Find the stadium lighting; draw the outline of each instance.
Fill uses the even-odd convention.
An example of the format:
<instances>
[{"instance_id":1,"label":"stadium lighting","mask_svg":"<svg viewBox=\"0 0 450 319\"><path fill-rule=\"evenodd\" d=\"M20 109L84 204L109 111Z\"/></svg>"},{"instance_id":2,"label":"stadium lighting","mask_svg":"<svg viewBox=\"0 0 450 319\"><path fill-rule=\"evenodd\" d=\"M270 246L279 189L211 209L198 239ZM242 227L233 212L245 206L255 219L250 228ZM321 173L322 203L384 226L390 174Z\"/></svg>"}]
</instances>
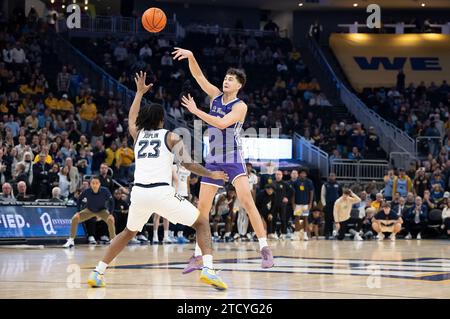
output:
<instances>
[{"instance_id":1,"label":"stadium lighting","mask_svg":"<svg viewBox=\"0 0 450 319\"><path fill-rule=\"evenodd\" d=\"M51 0L50 2L52 3L50 4L54 4L55 0Z\"/></svg>"},{"instance_id":2,"label":"stadium lighting","mask_svg":"<svg viewBox=\"0 0 450 319\"><path fill-rule=\"evenodd\" d=\"M358 3L353 3L353 7L358 7Z\"/></svg>"},{"instance_id":3,"label":"stadium lighting","mask_svg":"<svg viewBox=\"0 0 450 319\"><path fill-rule=\"evenodd\" d=\"M302 5L304 4L300 2L298 5L300 7L304 6Z\"/></svg>"},{"instance_id":4,"label":"stadium lighting","mask_svg":"<svg viewBox=\"0 0 450 319\"><path fill-rule=\"evenodd\" d=\"M66 9L64 8L66 7L64 3L62 6L62 9Z\"/></svg>"},{"instance_id":5,"label":"stadium lighting","mask_svg":"<svg viewBox=\"0 0 450 319\"><path fill-rule=\"evenodd\" d=\"M85 6L84 9L86 12L88 10L88 6Z\"/></svg>"},{"instance_id":6,"label":"stadium lighting","mask_svg":"<svg viewBox=\"0 0 450 319\"><path fill-rule=\"evenodd\" d=\"M421 6L424 7L427 5L425 3L421 3Z\"/></svg>"}]
</instances>

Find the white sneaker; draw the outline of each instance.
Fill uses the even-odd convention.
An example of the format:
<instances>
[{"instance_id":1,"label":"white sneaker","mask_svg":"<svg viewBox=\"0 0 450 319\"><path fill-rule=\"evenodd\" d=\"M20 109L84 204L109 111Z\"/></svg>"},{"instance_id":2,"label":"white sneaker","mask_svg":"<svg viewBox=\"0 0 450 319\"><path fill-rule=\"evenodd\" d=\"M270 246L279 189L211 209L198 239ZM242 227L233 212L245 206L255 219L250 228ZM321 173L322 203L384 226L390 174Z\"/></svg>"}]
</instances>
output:
<instances>
[{"instance_id":1,"label":"white sneaker","mask_svg":"<svg viewBox=\"0 0 450 319\"><path fill-rule=\"evenodd\" d=\"M310 240L309 239L307 233L308 232L304 232L303 240L306 241Z\"/></svg>"},{"instance_id":2,"label":"white sneaker","mask_svg":"<svg viewBox=\"0 0 450 319\"><path fill-rule=\"evenodd\" d=\"M163 243L165 243L169 244L173 243L172 239L170 237L167 237L163 238Z\"/></svg>"},{"instance_id":3,"label":"white sneaker","mask_svg":"<svg viewBox=\"0 0 450 319\"><path fill-rule=\"evenodd\" d=\"M412 237L411 233L408 233L405 237L406 240L408 240L412 239Z\"/></svg>"},{"instance_id":4,"label":"white sneaker","mask_svg":"<svg viewBox=\"0 0 450 319\"><path fill-rule=\"evenodd\" d=\"M300 236L299 232L294 232L291 237L291 240L294 241L300 241Z\"/></svg>"},{"instance_id":5,"label":"white sneaker","mask_svg":"<svg viewBox=\"0 0 450 319\"><path fill-rule=\"evenodd\" d=\"M390 238L391 241L395 241L396 239L396 235L393 233L391 233Z\"/></svg>"},{"instance_id":6,"label":"white sneaker","mask_svg":"<svg viewBox=\"0 0 450 319\"><path fill-rule=\"evenodd\" d=\"M287 239L287 235L285 234L280 234L280 235L279 239L283 241Z\"/></svg>"},{"instance_id":7,"label":"white sneaker","mask_svg":"<svg viewBox=\"0 0 450 319\"><path fill-rule=\"evenodd\" d=\"M147 237L146 237L142 234L138 235L137 237L135 237L138 241L147 242L149 241Z\"/></svg>"},{"instance_id":8,"label":"white sneaker","mask_svg":"<svg viewBox=\"0 0 450 319\"><path fill-rule=\"evenodd\" d=\"M69 248L74 247L74 239L70 238L68 238L66 243L63 246L63 248Z\"/></svg>"},{"instance_id":9,"label":"white sneaker","mask_svg":"<svg viewBox=\"0 0 450 319\"><path fill-rule=\"evenodd\" d=\"M88 239L88 243L91 245L96 245L97 243L97 241L96 241L94 236L89 236Z\"/></svg>"},{"instance_id":10,"label":"white sneaker","mask_svg":"<svg viewBox=\"0 0 450 319\"><path fill-rule=\"evenodd\" d=\"M332 235L333 237L337 237L338 232L335 230L333 230Z\"/></svg>"},{"instance_id":11,"label":"white sneaker","mask_svg":"<svg viewBox=\"0 0 450 319\"><path fill-rule=\"evenodd\" d=\"M421 237L421 233L418 233L417 237L416 238L417 240L421 240L422 238Z\"/></svg>"},{"instance_id":12,"label":"white sneaker","mask_svg":"<svg viewBox=\"0 0 450 319\"><path fill-rule=\"evenodd\" d=\"M108 236L105 235L100 237L100 241L109 242L110 240Z\"/></svg>"},{"instance_id":13,"label":"white sneaker","mask_svg":"<svg viewBox=\"0 0 450 319\"><path fill-rule=\"evenodd\" d=\"M385 237L383 233L381 232L380 232L377 237L377 238L379 241L383 241Z\"/></svg>"},{"instance_id":14,"label":"white sneaker","mask_svg":"<svg viewBox=\"0 0 450 319\"><path fill-rule=\"evenodd\" d=\"M152 243L155 244L159 244L159 240L158 237L153 237Z\"/></svg>"},{"instance_id":15,"label":"white sneaker","mask_svg":"<svg viewBox=\"0 0 450 319\"><path fill-rule=\"evenodd\" d=\"M359 235L361 234L356 234L354 237L354 241L363 241L363 238Z\"/></svg>"},{"instance_id":16,"label":"white sneaker","mask_svg":"<svg viewBox=\"0 0 450 319\"><path fill-rule=\"evenodd\" d=\"M129 241L129 244L140 244L140 241L135 237L133 238Z\"/></svg>"},{"instance_id":17,"label":"white sneaker","mask_svg":"<svg viewBox=\"0 0 450 319\"><path fill-rule=\"evenodd\" d=\"M268 235L268 239L270 239L277 240L278 238L277 234L273 233Z\"/></svg>"}]
</instances>

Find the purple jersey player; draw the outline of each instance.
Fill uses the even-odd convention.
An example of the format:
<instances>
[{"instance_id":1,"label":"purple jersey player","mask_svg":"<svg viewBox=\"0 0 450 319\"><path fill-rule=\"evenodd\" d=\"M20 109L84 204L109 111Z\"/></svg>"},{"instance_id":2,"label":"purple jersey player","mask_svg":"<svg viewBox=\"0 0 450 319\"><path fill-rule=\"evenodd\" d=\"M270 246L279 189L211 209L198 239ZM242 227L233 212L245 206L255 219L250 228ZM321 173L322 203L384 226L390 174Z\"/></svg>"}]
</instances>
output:
<instances>
[{"instance_id":1,"label":"purple jersey player","mask_svg":"<svg viewBox=\"0 0 450 319\"><path fill-rule=\"evenodd\" d=\"M269 268L274 266L272 253L267 243L266 232L252 196L241 151L240 138L240 131L245 119L247 111L247 105L236 97L239 91L245 84L246 78L244 71L237 69L229 69L226 74L222 86L222 91L207 80L203 74L192 52L181 48L175 48L173 60L188 59L190 72L202 89L209 97L211 101L209 114L198 109L194 100L190 95L182 97L182 105L209 125L210 151L206 159L206 166L210 169L219 169L226 172L235 189L240 203L246 211L258 238L262 257L262 268ZM223 183L208 179L202 179L198 207L202 216L208 219L213 200L219 187L223 186ZM201 268L201 249L196 244L195 252L183 274Z\"/></svg>"}]
</instances>

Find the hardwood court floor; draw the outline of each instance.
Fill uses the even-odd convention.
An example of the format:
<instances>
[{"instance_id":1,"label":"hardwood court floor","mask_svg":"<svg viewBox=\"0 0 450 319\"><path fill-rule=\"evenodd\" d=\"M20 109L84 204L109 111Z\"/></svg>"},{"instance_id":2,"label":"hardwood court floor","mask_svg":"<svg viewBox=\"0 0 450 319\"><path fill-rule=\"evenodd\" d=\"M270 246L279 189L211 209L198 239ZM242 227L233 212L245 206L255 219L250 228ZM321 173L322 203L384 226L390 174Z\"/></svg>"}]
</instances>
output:
<instances>
[{"instance_id":1,"label":"hardwood court floor","mask_svg":"<svg viewBox=\"0 0 450 319\"><path fill-rule=\"evenodd\" d=\"M219 292L199 282L199 271L183 276L180 271L193 251L193 245L160 245L128 246L106 272L107 288L95 289L88 288L86 281L91 268L98 262L105 250L105 246L92 247L79 245L69 251L55 246L42 249L15 249L0 247L0 298L185 298L284 298L450 298L450 241L440 240L404 241L391 242L387 240L383 242L371 241L365 242L312 240L308 242L272 242L276 265L273 269L261 270L257 243L221 243L215 245L215 267L222 270L220 274L229 286L229 291Z\"/></svg>"}]
</instances>

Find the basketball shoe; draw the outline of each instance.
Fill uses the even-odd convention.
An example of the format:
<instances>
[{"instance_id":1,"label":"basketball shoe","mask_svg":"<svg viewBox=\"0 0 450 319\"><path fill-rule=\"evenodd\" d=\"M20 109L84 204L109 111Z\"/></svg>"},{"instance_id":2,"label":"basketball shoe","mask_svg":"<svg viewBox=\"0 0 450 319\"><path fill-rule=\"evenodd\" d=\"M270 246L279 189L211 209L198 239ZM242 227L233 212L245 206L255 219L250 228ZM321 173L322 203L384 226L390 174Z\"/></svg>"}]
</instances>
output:
<instances>
[{"instance_id":1,"label":"basketball shoe","mask_svg":"<svg viewBox=\"0 0 450 319\"><path fill-rule=\"evenodd\" d=\"M200 281L206 284L211 285L216 289L219 290L226 290L228 287L216 273L215 270L207 268L208 267L203 267L202 270L200 277Z\"/></svg>"}]
</instances>

